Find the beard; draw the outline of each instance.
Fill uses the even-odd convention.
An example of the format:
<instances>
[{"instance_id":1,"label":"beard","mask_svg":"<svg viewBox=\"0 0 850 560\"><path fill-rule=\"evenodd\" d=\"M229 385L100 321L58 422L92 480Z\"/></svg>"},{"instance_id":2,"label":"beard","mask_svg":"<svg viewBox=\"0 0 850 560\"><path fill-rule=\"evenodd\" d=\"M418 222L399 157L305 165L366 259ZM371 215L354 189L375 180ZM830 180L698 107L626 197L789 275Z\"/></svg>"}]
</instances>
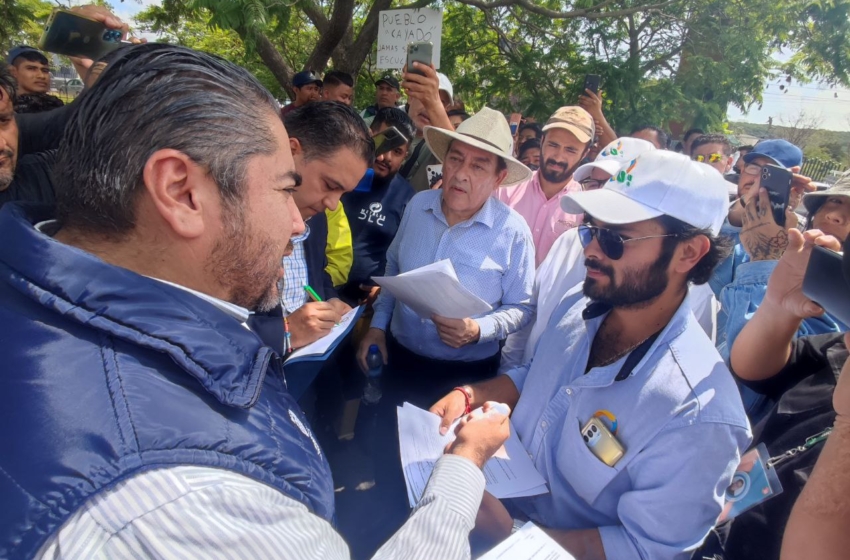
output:
<instances>
[{"instance_id":1,"label":"beard","mask_svg":"<svg viewBox=\"0 0 850 560\"><path fill-rule=\"evenodd\" d=\"M540 172L546 181L557 184L567 182L572 176L576 169L580 166L581 162L579 162L568 168L566 164L562 164L548 158L540 167ZM556 171L551 171L549 166L555 166Z\"/></svg>"},{"instance_id":2,"label":"beard","mask_svg":"<svg viewBox=\"0 0 850 560\"><path fill-rule=\"evenodd\" d=\"M601 272L608 277L608 286L602 286L596 278L586 278L584 283L583 290L584 295L595 301L617 308L639 308L647 306L666 290L669 282L667 270L673 256L673 250L668 250L664 247L661 254L657 260L643 270L627 269L623 270L623 280L619 283L614 281L614 269L595 260L585 259L585 267Z\"/></svg>"},{"instance_id":3,"label":"beard","mask_svg":"<svg viewBox=\"0 0 850 560\"><path fill-rule=\"evenodd\" d=\"M15 154L11 149L8 148L0 151L0 157L5 158L5 163L0 164L0 192L5 191L11 184L14 178L16 165Z\"/></svg>"},{"instance_id":4,"label":"beard","mask_svg":"<svg viewBox=\"0 0 850 560\"><path fill-rule=\"evenodd\" d=\"M229 294L228 300L232 303L253 311L264 312L274 308L281 302L277 285L285 247L270 236L259 234L248 225L241 207L230 208L240 203L225 203L225 211L230 211L230 219L226 221L225 230L214 246L205 269L216 278Z\"/></svg>"}]
</instances>

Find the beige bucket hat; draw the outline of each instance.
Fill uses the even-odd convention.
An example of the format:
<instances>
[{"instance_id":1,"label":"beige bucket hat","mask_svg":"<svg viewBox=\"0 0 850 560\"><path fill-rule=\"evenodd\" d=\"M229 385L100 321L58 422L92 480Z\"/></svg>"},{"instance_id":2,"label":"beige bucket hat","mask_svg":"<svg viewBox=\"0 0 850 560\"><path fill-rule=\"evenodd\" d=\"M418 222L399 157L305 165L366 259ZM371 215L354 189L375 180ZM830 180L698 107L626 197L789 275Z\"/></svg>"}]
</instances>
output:
<instances>
[{"instance_id":1,"label":"beige bucket hat","mask_svg":"<svg viewBox=\"0 0 850 560\"><path fill-rule=\"evenodd\" d=\"M501 186L510 186L529 179L532 174L531 170L511 156L513 143L509 126L505 118L501 113L485 107L461 124L455 132L427 125L424 130L424 136L428 146L434 155L443 163L450 144L455 140L493 154L504 159L507 165L507 175Z\"/></svg>"}]
</instances>

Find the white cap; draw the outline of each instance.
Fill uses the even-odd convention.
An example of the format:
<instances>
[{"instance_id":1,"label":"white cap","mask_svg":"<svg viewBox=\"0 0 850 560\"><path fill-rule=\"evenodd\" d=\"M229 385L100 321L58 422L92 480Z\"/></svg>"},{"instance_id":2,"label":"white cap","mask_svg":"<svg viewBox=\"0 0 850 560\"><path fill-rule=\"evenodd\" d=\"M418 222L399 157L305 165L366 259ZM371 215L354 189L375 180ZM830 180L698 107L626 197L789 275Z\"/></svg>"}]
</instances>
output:
<instances>
[{"instance_id":1,"label":"white cap","mask_svg":"<svg viewBox=\"0 0 850 560\"><path fill-rule=\"evenodd\" d=\"M573 179L579 183L589 177L593 168L598 168L613 176L617 174L623 166L640 155L648 151L655 150L655 146L650 142L640 139L628 137L623 137L615 140L608 144L598 155L594 161L581 166L574 172Z\"/></svg>"},{"instance_id":2,"label":"white cap","mask_svg":"<svg viewBox=\"0 0 850 560\"><path fill-rule=\"evenodd\" d=\"M600 189L589 191L571 193L561 199L561 207L566 213L577 214L584 212L603 222L613 224L629 224L668 215L697 228L709 230L712 235L718 235L728 212L728 198L726 182L714 168L693 161L683 155L668 151L654 150L641 155L624 167Z\"/></svg>"},{"instance_id":3,"label":"white cap","mask_svg":"<svg viewBox=\"0 0 850 560\"><path fill-rule=\"evenodd\" d=\"M448 94L450 99L452 100L454 99L453 92L453 88L452 84L446 75L437 71L437 75L439 80L439 90L444 91Z\"/></svg>"}]
</instances>

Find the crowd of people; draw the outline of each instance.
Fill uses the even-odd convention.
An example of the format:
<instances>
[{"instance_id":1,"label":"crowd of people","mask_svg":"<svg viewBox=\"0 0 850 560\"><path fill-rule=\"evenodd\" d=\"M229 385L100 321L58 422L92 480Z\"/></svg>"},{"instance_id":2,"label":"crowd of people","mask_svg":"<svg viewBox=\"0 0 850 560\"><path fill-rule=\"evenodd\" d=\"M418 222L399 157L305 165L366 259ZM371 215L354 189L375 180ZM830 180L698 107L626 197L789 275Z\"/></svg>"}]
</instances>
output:
<instances>
[{"instance_id":1,"label":"crowd of people","mask_svg":"<svg viewBox=\"0 0 850 560\"><path fill-rule=\"evenodd\" d=\"M424 64L376 80L374 103L357 112L353 75L308 69L292 76L293 101L283 107L243 67L181 46L151 43L122 47L99 61L72 59L87 88L69 105L49 95L48 56L29 46L11 48L0 74L0 258L0 346L5 360L0 385L0 558L349 558L356 541L371 538L373 558L470 558L486 552L531 520L577 559L841 559L848 546L850 411L846 314L806 297L803 285L813 251L841 251L850 236L850 174L822 191L801 174L802 150L782 138L734 147L726 136L691 128L675 147L661 126L645 125L618 134L605 119L601 94L589 90L539 123L529 119L512 129L507 116L486 106L473 111L458 100L449 77ZM380 530L337 532L334 478L357 466L326 453L323 416L352 382L359 391L376 350L383 361L380 402L364 405L352 445L364 446L375 473L367 492L380 496L380 512L355 504L359 517L385 516ZM462 318L423 314L379 287L373 278L403 274L449 259L461 284L490 306L487 312ZM440 416L440 432L457 431L411 511L399 460L396 409L407 401ZM482 469L513 430L547 485L545 494L500 500L486 491ZM286 363L288 354L329 336L352 309L363 306L360 324L325 360L295 367ZM791 195L779 224L761 178L776 166L791 173ZM74 9L114 30L127 26L101 6ZM842 277L831 278L837 300L850 297L849 256ZM762 492L754 468L779 482ZM509 419L493 403L508 405Z\"/></svg>"}]
</instances>

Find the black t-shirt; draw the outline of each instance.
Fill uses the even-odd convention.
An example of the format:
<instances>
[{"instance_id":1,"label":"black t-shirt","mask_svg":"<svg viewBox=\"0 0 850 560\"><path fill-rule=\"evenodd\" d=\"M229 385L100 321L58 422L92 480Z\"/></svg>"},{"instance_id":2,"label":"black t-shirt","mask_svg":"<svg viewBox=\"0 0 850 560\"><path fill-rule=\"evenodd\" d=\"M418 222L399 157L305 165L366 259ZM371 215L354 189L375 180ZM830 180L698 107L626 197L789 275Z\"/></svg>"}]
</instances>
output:
<instances>
[{"instance_id":1,"label":"black t-shirt","mask_svg":"<svg viewBox=\"0 0 850 560\"><path fill-rule=\"evenodd\" d=\"M399 228L405 207L415 192L409 182L397 174L390 182L375 179L369 192L350 192L343 195L342 202L351 228L353 247L353 262L347 285L372 284L371 277L377 275L383 275L386 265L386 253Z\"/></svg>"},{"instance_id":2,"label":"black t-shirt","mask_svg":"<svg viewBox=\"0 0 850 560\"><path fill-rule=\"evenodd\" d=\"M4 203L16 201L38 203L54 207L56 202L54 184L52 174L52 168L56 154L55 149L45 152L24 156L18 162L12 182L6 190L0 191L0 208Z\"/></svg>"},{"instance_id":3,"label":"black t-shirt","mask_svg":"<svg viewBox=\"0 0 850 560\"><path fill-rule=\"evenodd\" d=\"M778 374L767 380L756 382L742 382L752 389L767 396L776 404L762 421L753 428L754 445L765 443L771 457L776 457L793 448L803 445L807 439L832 426L835 418L832 399L837 379L848 356L841 334L832 333L799 338L794 344L789 362ZM741 515L719 530L721 534L728 532L724 550L726 559L779 559L783 534L794 503L802 490L821 451L824 443L819 443L810 449L775 467L784 492Z\"/></svg>"}]
</instances>

